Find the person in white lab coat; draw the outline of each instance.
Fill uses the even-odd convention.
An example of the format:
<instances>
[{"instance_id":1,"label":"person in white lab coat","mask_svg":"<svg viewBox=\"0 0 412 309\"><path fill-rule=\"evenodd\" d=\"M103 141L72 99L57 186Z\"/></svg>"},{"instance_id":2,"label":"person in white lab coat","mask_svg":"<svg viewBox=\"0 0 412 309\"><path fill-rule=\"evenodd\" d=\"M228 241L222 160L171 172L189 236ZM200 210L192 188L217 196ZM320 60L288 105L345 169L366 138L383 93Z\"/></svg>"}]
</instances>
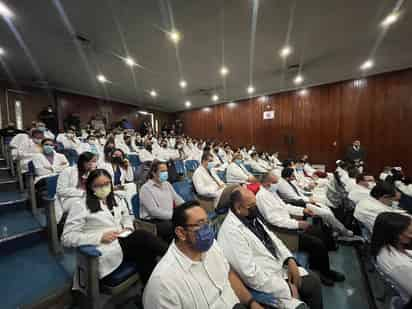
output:
<instances>
[{"instance_id":1,"label":"person in white lab coat","mask_svg":"<svg viewBox=\"0 0 412 309\"><path fill-rule=\"evenodd\" d=\"M57 183L56 193L55 208L57 222L60 222L63 215L69 211L68 205L69 206L68 200L71 198L78 198L85 197L86 191L86 180L91 171L95 170L97 167L97 157L94 153L88 152L83 152L78 159L77 165L72 166L65 169L60 173Z\"/></svg>"},{"instance_id":2,"label":"person in white lab coat","mask_svg":"<svg viewBox=\"0 0 412 309\"><path fill-rule=\"evenodd\" d=\"M270 170L268 169L260 163L258 161L258 155L256 152L252 152L250 155L251 159L245 163L248 164L249 164L253 171L259 173L266 173Z\"/></svg>"},{"instance_id":3,"label":"person in white lab coat","mask_svg":"<svg viewBox=\"0 0 412 309\"><path fill-rule=\"evenodd\" d=\"M257 182L257 179L249 172L247 170L244 166L242 162L243 157L241 153L238 152L233 155L233 161L228 165L226 173L226 179L227 183L252 183Z\"/></svg>"},{"instance_id":4,"label":"person in white lab coat","mask_svg":"<svg viewBox=\"0 0 412 309\"><path fill-rule=\"evenodd\" d=\"M102 160L104 156L103 152L103 148L99 143L96 136L92 135L88 135L85 142L81 143L81 147L79 149L79 154L80 154L84 152L90 152L96 155L97 158Z\"/></svg>"},{"instance_id":5,"label":"person in white lab coat","mask_svg":"<svg viewBox=\"0 0 412 309\"><path fill-rule=\"evenodd\" d=\"M371 190L376 184L375 180L373 176L362 173L356 176L356 183L351 189L349 192L348 197L355 205L360 201L370 196L370 192Z\"/></svg>"},{"instance_id":6,"label":"person in white lab coat","mask_svg":"<svg viewBox=\"0 0 412 309\"><path fill-rule=\"evenodd\" d=\"M56 141L62 144L65 149L70 149L75 150L78 154L80 151L81 143L79 139L76 136L75 132L75 128L69 128L65 133L61 133L57 135Z\"/></svg>"},{"instance_id":7,"label":"person in white lab coat","mask_svg":"<svg viewBox=\"0 0 412 309\"><path fill-rule=\"evenodd\" d=\"M287 308L296 308L302 305L300 298L312 309L318 309L323 308L322 300L321 285L319 278L315 274L310 274L304 269L298 266L293 256L282 242L265 225L259 218L254 194L245 188L242 187L233 191L231 195L231 208L220 229L218 236L218 242L230 264L239 275L246 286L261 292L269 293Z\"/></svg>"},{"instance_id":8,"label":"person in white lab coat","mask_svg":"<svg viewBox=\"0 0 412 309\"><path fill-rule=\"evenodd\" d=\"M143 304L145 309L199 309L212 308L221 309L244 308L259 309L263 308L255 301L238 276L231 268L228 262L214 239L214 232L208 221L207 213L199 206L198 202L194 201L182 205L173 213L174 240L165 255L159 262L151 276L143 294ZM239 302L244 304L239 306Z\"/></svg>"},{"instance_id":9,"label":"person in white lab coat","mask_svg":"<svg viewBox=\"0 0 412 309\"><path fill-rule=\"evenodd\" d=\"M156 160L152 162L152 163L147 182L141 187L139 195L140 201L140 218L151 222L155 224L157 228L158 235L168 242L172 240L173 236L173 232L171 220L174 208L184 203L184 201L176 192L173 187L168 181L168 171L166 163Z\"/></svg>"},{"instance_id":10,"label":"person in white lab coat","mask_svg":"<svg viewBox=\"0 0 412 309\"><path fill-rule=\"evenodd\" d=\"M33 160L34 155L39 154L37 153L42 153L43 149L42 148L41 143L44 138L43 132L37 129L31 129L30 135L23 133L18 134L12 138L9 144L12 150L13 159L20 161L20 167L23 173L28 171L28 163Z\"/></svg>"},{"instance_id":11,"label":"person in white lab coat","mask_svg":"<svg viewBox=\"0 0 412 309\"><path fill-rule=\"evenodd\" d=\"M379 269L384 272L395 285L404 303L409 303L404 308L411 308L412 302L412 252L411 248L412 240L412 221L411 217L396 213L385 212L378 215L376 219L373 231L371 243L371 255L376 258Z\"/></svg>"},{"instance_id":12,"label":"person in white lab coat","mask_svg":"<svg viewBox=\"0 0 412 309\"><path fill-rule=\"evenodd\" d=\"M330 231L324 230L318 225L313 225L304 219L304 216L313 217L314 213L308 209L287 204L278 196L277 191L279 177L271 173L263 175L261 188L256 195L256 203L259 211L268 224L280 232L296 233L298 240L298 250L309 253L309 262L311 269L318 270L320 274L320 278L323 284L331 286L336 281L340 281L344 280L344 275L331 270L329 261L328 250L335 249L335 243ZM301 232L297 233L298 229Z\"/></svg>"},{"instance_id":13,"label":"person in white lab coat","mask_svg":"<svg viewBox=\"0 0 412 309\"><path fill-rule=\"evenodd\" d=\"M36 124L36 128L41 131L43 132L45 138L48 138L53 140L55 139L55 135L46 127L45 123L41 122L37 122Z\"/></svg>"},{"instance_id":14,"label":"person in white lab coat","mask_svg":"<svg viewBox=\"0 0 412 309\"><path fill-rule=\"evenodd\" d=\"M54 151L54 142L52 139L44 138L41 143L43 152L33 155L33 163L35 170L35 177L34 181L36 185L42 179L49 176L56 175L63 171L65 168L69 167L69 162L63 154L58 153Z\"/></svg>"},{"instance_id":15,"label":"person in white lab coat","mask_svg":"<svg viewBox=\"0 0 412 309\"><path fill-rule=\"evenodd\" d=\"M371 191L369 197L365 198L359 202L355 208L354 217L360 222L372 233L376 218L380 213L385 212L396 212L406 214L405 210L402 210L392 207L393 203L397 201L399 198L394 186L386 181L382 181L377 183L375 187Z\"/></svg>"},{"instance_id":16,"label":"person in white lab coat","mask_svg":"<svg viewBox=\"0 0 412 309\"><path fill-rule=\"evenodd\" d=\"M205 152L202 157L201 163L198 168L194 171L192 178L193 184L197 193L201 196L214 199L214 203L215 209L218 204L221 196L225 187L225 185L216 174L214 170L214 166L213 157L209 152Z\"/></svg>"},{"instance_id":17,"label":"person in white lab coat","mask_svg":"<svg viewBox=\"0 0 412 309\"><path fill-rule=\"evenodd\" d=\"M66 221L61 239L64 247L76 247L84 245L94 245L103 254L99 257L98 270L99 278L103 280L119 267L124 260L136 262L139 266L139 272L142 280L145 284L156 264L156 258L163 255L167 249L167 245L159 238L144 230L134 230L132 215L124 200L115 196L110 174L106 170L96 169L90 173L86 182L86 198L70 198L70 210ZM75 274L74 287L79 288L77 271Z\"/></svg>"}]
</instances>

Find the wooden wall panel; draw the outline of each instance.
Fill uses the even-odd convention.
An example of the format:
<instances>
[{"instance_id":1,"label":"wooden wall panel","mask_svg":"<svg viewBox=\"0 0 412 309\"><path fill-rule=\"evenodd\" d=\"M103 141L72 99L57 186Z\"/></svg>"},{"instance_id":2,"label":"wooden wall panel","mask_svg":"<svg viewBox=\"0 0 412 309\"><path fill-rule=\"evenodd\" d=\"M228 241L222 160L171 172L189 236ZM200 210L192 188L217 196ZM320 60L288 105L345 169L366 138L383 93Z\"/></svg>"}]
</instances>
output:
<instances>
[{"instance_id":1,"label":"wooden wall panel","mask_svg":"<svg viewBox=\"0 0 412 309\"><path fill-rule=\"evenodd\" d=\"M329 169L334 168L336 159L343 158L347 148L355 138L359 138L367 151L367 167L369 171L376 174L384 165L401 165L412 174L412 141L410 137L412 130L412 68L373 76L360 80L352 80L309 88L306 96L300 96L297 91L286 92L270 95L266 101L258 98L236 102L236 105L222 104L204 109L193 110L180 113L176 116L183 119L186 134L202 138L228 141L235 147L255 144L260 151L279 151L281 158L296 157L308 153L314 163L326 163ZM263 120L263 111L275 109L275 120ZM292 138L293 144L289 143Z\"/></svg>"}]
</instances>

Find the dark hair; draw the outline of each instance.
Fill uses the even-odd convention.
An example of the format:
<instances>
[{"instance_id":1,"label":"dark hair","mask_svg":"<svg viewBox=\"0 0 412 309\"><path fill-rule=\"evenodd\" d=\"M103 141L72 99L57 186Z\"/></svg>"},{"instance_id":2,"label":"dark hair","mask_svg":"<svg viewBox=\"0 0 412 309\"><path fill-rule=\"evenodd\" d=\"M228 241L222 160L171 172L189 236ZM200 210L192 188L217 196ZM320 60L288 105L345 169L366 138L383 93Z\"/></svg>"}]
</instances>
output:
<instances>
[{"instance_id":1,"label":"dark hair","mask_svg":"<svg viewBox=\"0 0 412 309\"><path fill-rule=\"evenodd\" d=\"M84 152L78 157L77 166L79 178L79 180L81 176L84 175L85 171L84 164L90 161L97 156L94 153L85 151L87 152Z\"/></svg>"},{"instance_id":2,"label":"dark hair","mask_svg":"<svg viewBox=\"0 0 412 309\"><path fill-rule=\"evenodd\" d=\"M209 153L211 152L204 151L201 158L201 162L203 162L207 160L211 157L213 156Z\"/></svg>"},{"instance_id":3,"label":"dark hair","mask_svg":"<svg viewBox=\"0 0 412 309\"><path fill-rule=\"evenodd\" d=\"M51 141L54 145L54 140L50 138L44 138L43 140L42 138L41 145L44 145L45 143Z\"/></svg>"},{"instance_id":4,"label":"dark hair","mask_svg":"<svg viewBox=\"0 0 412 309\"><path fill-rule=\"evenodd\" d=\"M151 164L149 172L147 176L147 179L153 179L158 171L159 170L159 166L163 164L167 166L167 164L166 162L155 159L156 160L153 160L152 164Z\"/></svg>"},{"instance_id":5,"label":"dark hair","mask_svg":"<svg viewBox=\"0 0 412 309\"><path fill-rule=\"evenodd\" d=\"M233 210L234 210L235 203L236 204L242 201L242 195L240 191L240 190L236 189L238 190L234 190L230 195L229 200L230 209Z\"/></svg>"},{"instance_id":6,"label":"dark hair","mask_svg":"<svg viewBox=\"0 0 412 309\"><path fill-rule=\"evenodd\" d=\"M356 177L356 183L358 183L362 181L365 181L365 177L368 176L364 173L359 173Z\"/></svg>"},{"instance_id":7,"label":"dark hair","mask_svg":"<svg viewBox=\"0 0 412 309\"><path fill-rule=\"evenodd\" d=\"M348 176L351 178L356 178L357 176L358 174L359 176L359 169L355 167L350 167L348 170Z\"/></svg>"},{"instance_id":8,"label":"dark hair","mask_svg":"<svg viewBox=\"0 0 412 309\"><path fill-rule=\"evenodd\" d=\"M376 199L378 199L384 196L386 196L395 197L396 193L396 191L394 185L388 182L384 181L381 181L377 183L375 187L371 190L370 195Z\"/></svg>"},{"instance_id":9,"label":"dark hair","mask_svg":"<svg viewBox=\"0 0 412 309\"><path fill-rule=\"evenodd\" d=\"M265 183L268 182L269 178L273 177L273 174L269 172L270 173L266 173L262 176L261 181L261 183Z\"/></svg>"},{"instance_id":10,"label":"dark hair","mask_svg":"<svg viewBox=\"0 0 412 309\"><path fill-rule=\"evenodd\" d=\"M287 167L283 169L281 174L282 178L288 178L292 176L294 172L294 170L292 168L288 167Z\"/></svg>"},{"instance_id":11,"label":"dark hair","mask_svg":"<svg viewBox=\"0 0 412 309\"><path fill-rule=\"evenodd\" d=\"M94 213L102 210L100 206L100 201L94 193L93 188L92 190L92 185L95 179L101 176L104 176L110 179L111 185L111 192L106 199L107 205L110 210L117 206L114 196L113 190L113 186L111 176L105 169L96 169L90 173L87 179L86 184L86 205L90 212Z\"/></svg>"},{"instance_id":12,"label":"dark hair","mask_svg":"<svg viewBox=\"0 0 412 309\"><path fill-rule=\"evenodd\" d=\"M288 168L293 165L291 164L295 162L293 159L286 159L288 160L284 160L282 164L283 164L283 167Z\"/></svg>"},{"instance_id":13,"label":"dark hair","mask_svg":"<svg viewBox=\"0 0 412 309\"><path fill-rule=\"evenodd\" d=\"M124 159L126 158L125 155L124 151L118 148L115 148L109 153L110 157L110 162L112 162L112 157L114 153L118 151L121 152L123 160Z\"/></svg>"},{"instance_id":14,"label":"dark hair","mask_svg":"<svg viewBox=\"0 0 412 309\"><path fill-rule=\"evenodd\" d=\"M114 138L108 138L104 146L104 152L105 160L108 161L110 155L113 149L115 148L115 143ZM114 146L109 148L108 145L109 144L113 144Z\"/></svg>"},{"instance_id":15,"label":"dark hair","mask_svg":"<svg viewBox=\"0 0 412 309\"><path fill-rule=\"evenodd\" d=\"M172 217L172 221L173 231L175 231L176 227L181 226L186 226L188 217L186 212L190 209L196 207L200 207L200 205L198 201L195 200L193 201L186 202L174 209ZM175 233L175 235L175 240L177 237Z\"/></svg>"},{"instance_id":16,"label":"dark hair","mask_svg":"<svg viewBox=\"0 0 412 309\"><path fill-rule=\"evenodd\" d=\"M405 231L412 222L410 217L402 214L391 212L385 212L378 215L376 219L374 224L371 242L371 255L376 257L384 246L396 246L399 240L399 236Z\"/></svg>"}]
</instances>

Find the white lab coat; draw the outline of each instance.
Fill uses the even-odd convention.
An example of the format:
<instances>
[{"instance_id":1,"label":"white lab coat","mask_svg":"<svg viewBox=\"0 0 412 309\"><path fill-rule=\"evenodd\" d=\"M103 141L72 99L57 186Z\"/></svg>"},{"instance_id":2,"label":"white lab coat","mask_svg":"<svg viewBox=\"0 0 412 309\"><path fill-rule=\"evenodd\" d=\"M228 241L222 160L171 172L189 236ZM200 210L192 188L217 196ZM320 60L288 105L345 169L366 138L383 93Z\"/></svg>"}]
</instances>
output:
<instances>
[{"instance_id":1,"label":"white lab coat","mask_svg":"<svg viewBox=\"0 0 412 309\"><path fill-rule=\"evenodd\" d=\"M43 133L45 138L48 138L54 140L55 138L54 132L53 134L50 130L45 130Z\"/></svg>"},{"instance_id":2,"label":"white lab coat","mask_svg":"<svg viewBox=\"0 0 412 309\"><path fill-rule=\"evenodd\" d=\"M303 212L304 208L291 205L284 203L279 196L275 193L270 192L269 190L262 186L256 195L256 203L259 211L265 219L271 224L277 227L289 229L298 229L299 225L298 220L291 217L291 215L298 216L304 216Z\"/></svg>"},{"instance_id":3,"label":"white lab coat","mask_svg":"<svg viewBox=\"0 0 412 309\"><path fill-rule=\"evenodd\" d=\"M138 148L137 153L141 162L152 161L154 160L154 158L153 154L146 149L142 148L144 149L139 149Z\"/></svg>"},{"instance_id":4,"label":"white lab coat","mask_svg":"<svg viewBox=\"0 0 412 309\"><path fill-rule=\"evenodd\" d=\"M109 244L105 244L101 242L102 237L105 232L112 231L121 231L126 228L134 229L133 224L133 218L124 200L116 197L116 202L118 206L113 208L114 212L114 217L106 206L101 206L102 210L93 213L86 207L86 198L74 198L70 199L70 210L64 228L62 236L62 242L65 247L78 247L84 245L95 245L102 254L98 259L98 268L99 278L102 278L114 271L121 263L123 258L123 253L118 240L115 240ZM78 281L77 272L75 272L74 288L78 288Z\"/></svg>"},{"instance_id":5,"label":"white lab coat","mask_svg":"<svg viewBox=\"0 0 412 309\"><path fill-rule=\"evenodd\" d=\"M348 195L348 198L356 204L362 200L369 197L370 195L370 190L367 188L363 186L356 184L351 188L351 190Z\"/></svg>"},{"instance_id":6,"label":"white lab coat","mask_svg":"<svg viewBox=\"0 0 412 309\"><path fill-rule=\"evenodd\" d=\"M378 200L370 196L359 202L355 208L354 215L355 218L366 226L367 229L371 232L373 231L373 227L377 216L381 213L386 212L396 212L406 214L406 212L402 210L391 207L384 204Z\"/></svg>"},{"instance_id":7,"label":"white lab coat","mask_svg":"<svg viewBox=\"0 0 412 309\"><path fill-rule=\"evenodd\" d=\"M208 172L201 164L195 171L192 177L192 181L197 193L201 196L210 198L214 198L214 202L215 208L219 201L221 195L225 187L218 187L220 186L224 186L224 184L215 173L213 170L211 171L212 177Z\"/></svg>"},{"instance_id":8,"label":"white lab coat","mask_svg":"<svg viewBox=\"0 0 412 309\"><path fill-rule=\"evenodd\" d=\"M247 170L242 164L238 165L237 163L233 162L228 165L226 173L226 179L227 183L247 183L248 179L251 175Z\"/></svg>"},{"instance_id":9,"label":"white lab coat","mask_svg":"<svg viewBox=\"0 0 412 309\"><path fill-rule=\"evenodd\" d=\"M33 160L33 157L37 154L42 153L42 146L34 143L32 139L29 135L24 133L20 133L12 138L9 145L13 148L12 153L14 159L20 160L20 165L22 172L28 171L28 163Z\"/></svg>"},{"instance_id":10,"label":"white lab coat","mask_svg":"<svg viewBox=\"0 0 412 309\"><path fill-rule=\"evenodd\" d=\"M379 267L396 285L399 289L400 295L405 302L407 302L411 299L412 295L412 250L406 250L406 253L402 252L392 246L382 247L377 257L377 262Z\"/></svg>"},{"instance_id":11,"label":"white lab coat","mask_svg":"<svg viewBox=\"0 0 412 309\"><path fill-rule=\"evenodd\" d=\"M127 169L122 169L124 168L120 167L121 174L120 181L122 185L126 183L127 182L131 182L134 180L134 176L133 169L130 164ZM98 168L104 169L111 175L112 179L113 182L114 180L114 172L112 164L109 162L102 162L98 164Z\"/></svg>"},{"instance_id":12,"label":"white lab coat","mask_svg":"<svg viewBox=\"0 0 412 309\"><path fill-rule=\"evenodd\" d=\"M403 193L408 196L412 197L412 184L407 185L402 182L403 181L396 181L395 184L398 189Z\"/></svg>"},{"instance_id":13,"label":"white lab coat","mask_svg":"<svg viewBox=\"0 0 412 309\"><path fill-rule=\"evenodd\" d=\"M255 160L252 159L246 162L246 164L249 164L251 166L252 170L258 173L265 173L269 171L261 164Z\"/></svg>"},{"instance_id":14,"label":"white lab coat","mask_svg":"<svg viewBox=\"0 0 412 309\"><path fill-rule=\"evenodd\" d=\"M64 155L53 151L54 155L53 156L53 161L51 164L43 153L38 153L33 156L33 163L35 170L35 176L34 183L37 183L41 179L50 176L56 175L63 171L65 168L69 167L69 163Z\"/></svg>"},{"instance_id":15,"label":"white lab coat","mask_svg":"<svg viewBox=\"0 0 412 309\"><path fill-rule=\"evenodd\" d=\"M287 270L283 265L286 259L293 256L283 243L268 229L264 226L265 230L271 238L278 251L278 258L276 258L267 250L262 241L257 238L254 233L239 220L234 213L230 210L221 227L218 236L218 243L233 269L238 273L242 280L247 286L256 290L272 294L276 298L283 302L286 308L296 308L301 302L296 299L293 299L288 285L285 279L287 279ZM307 275L307 271L299 266L299 271L302 277Z\"/></svg>"},{"instance_id":16,"label":"white lab coat","mask_svg":"<svg viewBox=\"0 0 412 309\"><path fill-rule=\"evenodd\" d=\"M62 144L65 149L72 149L80 153L81 149L80 150L81 144L80 140L76 137L72 138L74 139L69 139L64 132L57 135L56 141Z\"/></svg>"},{"instance_id":17,"label":"white lab coat","mask_svg":"<svg viewBox=\"0 0 412 309\"><path fill-rule=\"evenodd\" d=\"M79 187L79 183L78 166L72 166L63 170L60 174L57 183L55 205L56 218L57 222L59 222L63 214L69 211L69 208L71 204L69 201L70 198L79 198L85 196L85 191Z\"/></svg>"}]
</instances>

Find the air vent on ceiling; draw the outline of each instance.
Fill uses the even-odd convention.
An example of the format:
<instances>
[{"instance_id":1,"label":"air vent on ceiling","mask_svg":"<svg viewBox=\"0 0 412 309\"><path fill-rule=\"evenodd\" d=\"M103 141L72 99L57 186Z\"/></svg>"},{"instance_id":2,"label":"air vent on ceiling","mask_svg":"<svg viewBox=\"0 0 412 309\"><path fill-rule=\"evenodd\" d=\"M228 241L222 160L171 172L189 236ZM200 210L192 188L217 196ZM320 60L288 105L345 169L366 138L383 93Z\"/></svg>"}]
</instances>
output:
<instances>
[{"instance_id":1,"label":"air vent on ceiling","mask_svg":"<svg viewBox=\"0 0 412 309\"><path fill-rule=\"evenodd\" d=\"M214 88L203 88L197 89L193 91L192 91L190 95L195 96L210 96L217 92L219 92L221 89L221 87L215 88L217 87L212 87Z\"/></svg>"},{"instance_id":2,"label":"air vent on ceiling","mask_svg":"<svg viewBox=\"0 0 412 309\"><path fill-rule=\"evenodd\" d=\"M86 37L82 35L78 34L77 33L74 37L74 40L78 41L81 45L87 46L91 45L91 41Z\"/></svg>"},{"instance_id":3,"label":"air vent on ceiling","mask_svg":"<svg viewBox=\"0 0 412 309\"><path fill-rule=\"evenodd\" d=\"M291 64L293 65L289 65L287 68L289 72L294 72L299 70L300 65L298 64Z\"/></svg>"}]
</instances>

